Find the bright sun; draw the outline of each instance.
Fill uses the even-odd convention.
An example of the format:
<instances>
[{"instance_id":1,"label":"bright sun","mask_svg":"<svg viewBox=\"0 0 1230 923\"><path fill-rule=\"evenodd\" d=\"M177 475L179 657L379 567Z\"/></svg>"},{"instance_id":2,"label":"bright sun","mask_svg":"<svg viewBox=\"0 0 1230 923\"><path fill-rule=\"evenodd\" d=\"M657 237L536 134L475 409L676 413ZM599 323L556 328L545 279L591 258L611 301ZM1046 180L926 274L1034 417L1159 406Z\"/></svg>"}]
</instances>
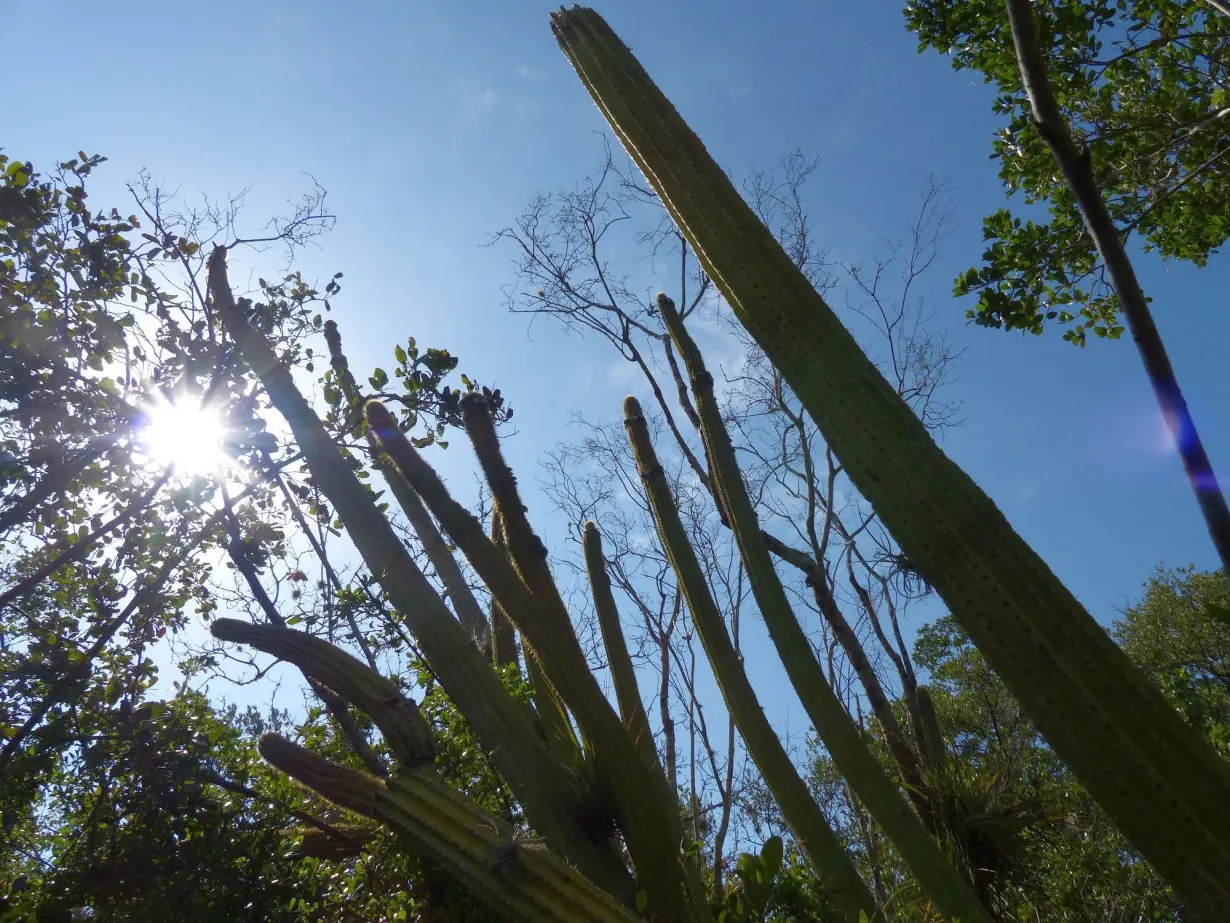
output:
<instances>
[{"instance_id":1,"label":"bright sun","mask_svg":"<svg viewBox=\"0 0 1230 923\"><path fill-rule=\"evenodd\" d=\"M154 464L172 469L179 475L203 475L219 471L226 464L227 456L223 449L224 425L215 412L194 402L178 404L160 396L146 408L147 420L141 441L146 454Z\"/></svg>"}]
</instances>

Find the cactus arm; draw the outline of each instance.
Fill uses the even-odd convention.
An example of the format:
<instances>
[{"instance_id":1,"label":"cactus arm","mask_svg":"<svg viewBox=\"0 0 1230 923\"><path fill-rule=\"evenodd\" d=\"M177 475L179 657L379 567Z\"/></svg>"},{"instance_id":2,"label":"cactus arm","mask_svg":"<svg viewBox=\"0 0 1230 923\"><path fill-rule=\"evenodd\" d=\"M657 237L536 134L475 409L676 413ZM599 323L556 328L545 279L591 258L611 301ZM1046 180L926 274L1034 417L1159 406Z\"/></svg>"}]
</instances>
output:
<instances>
[{"instance_id":1,"label":"cactus arm","mask_svg":"<svg viewBox=\"0 0 1230 923\"><path fill-rule=\"evenodd\" d=\"M619 707L624 723L650 766L659 765L653 737L639 691L635 668L627 647L603 554L601 535L596 524L588 520L583 530L583 547L588 577Z\"/></svg>"},{"instance_id":2,"label":"cactus arm","mask_svg":"<svg viewBox=\"0 0 1230 923\"><path fill-rule=\"evenodd\" d=\"M730 714L734 718L748 750L777 801L784 817L826 886L843 904L853 919L862 911L875 920L876 907L871 895L786 752L764 714L727 633L726 626L710 594L704 575L681 521L664 474L656 456L639 403L630 395L624 402L625 423L639 473L652 508L662 544L673 569Z\"/></svg>"},{"instance_id":3,"label":"cactus arm","mask_svg":"<svg viewBox=\"0 0 1230 923\"><path fill-rule=\"evenodd\" d=\"M398 475L382 468L382 472L393 496L421 543L428 560L444 587L445 592L459 621L465 628L478 648L485 651L489 645L489 625L457 562L420 499Z\"/></svg>"},{"instance_id":4,"label":"cactus arm","mask_svg":"<svg viewBox=\"0 0 1230 923\"><path fill-rule=\"evenodd\" d=\"M936 777L942 777L947 770L947 751L932 697L929 688L923 684L914 688L911 714L915 739L921 755L925 771Z\"/></svg>"},{"instance_id":5,"label":"cactus arm","mask_svg":"<svg viewBox=\"0 0 1230 923\"><path fill-rule=\"evenodd\" d=\"M385 472L388 485L411 527L420 539L425 554L444 586L447 596L458 619L469 631L480 648L485 650L488 645L488 626L481 609L453 556L417 495L398 477L389 478ZM361 412L361 394L352 374L342 347L340 335L335 321L329 320L323 324L332 367L348 407ZM371 436L367 434L373 453L377 455Z\"/></svg>"},{"instance_id":6,"label":"cactus arm","mask_svg":"<svg viewBox=\"0 0 1230 923\"><path fill-rule=\"evenodd\" d=\"M683 832L676 804L662 774L647 765L592 675L566 612L551 611L551 597L534 597L505 555L492 544L473 515L452 498L434 470L421 457L399 431L389 411L373 399L364 407L368 422L384 450L434 514L515 625L527 647L526 656L536 655L551 683L572 712L615 799L622 830L638 879L649 898L649 908L669 920L706 919L705 897L686 887L686 869L678 848Z\"/></svg>"},{"instance_id":7,"label":"cactus arm","mask_svg":"<svg viewBox=\"0 0 1230 923\"><path fill-rule=\"evenodd\" d=\"M375 807L378 793L386 789L386 781L334 763L274 733L267 733L260 736L257 750L265 761L335 804L368 818L376 819Z\"/></svg>"},{"instance_id":8,"label":"cactus arm","mask_svg":"<svg viewBox=\"0 0 1230 923\"><path fill-rule=\"evenodd\" d=\"M506 553L518 575L540 607L542 613L555 621L554 630L572 635L572 627L565 605L547 565L547 550L530 525L512 472L502 457L493 420L485 400L479 392L471 392L461 398L460 407L464 424L491 490L493 500L499 510ZM551 742L567 760L576 761L580 748L563 700L542 671L537 655L531 651L526 656L526 674L533 687L536 709Z\"/></svg>"},{"instance_id":9,"label":"cactus arm","mask_svg":"<svg viewBox=\"0 0 1230 923\"><path fill-rule=\"evenodd\" d=\"M492 639L492 658L498 668L510 664L519 665L514 626L500 606L498 600L492 595L491 600L490 632ZM502 517L497 503L492 510L490 529L490 539L498 548L506 548L503 536Z\"/></svg>"},{"instance_id":10,"label":"cactus arm","mask_svg":"<svg viewBox=\"0 0 1230 923\"><path fill-rule=\"evenodd\" d=\"M259 752L268 762L334 803L389 826L415 853L430 858L446 869L504 919L521 921L629 923L638 919L628 908L584 878L580 873L535 841L521 841L513 830L466 797L448 787L426 766L404 770L385 782L335 764L275 734L264 734L259 741Z\"/></svg>"},{"instance_id":11,"label":"cactus arm","mask_svg":"<svg viewBox=\"0 0 1230 923\"><path fill-rule=\"evenodd\" d=\"M535 598L541 600L546 612L558 622L557 629L570 624L566 608L547 563L547 549L531 526L513 474L502 456L493 420L485 400L479 392L471 392L461 398L460 407L465 428L492 494L493 499L500 509L504 537L509 557L522 580Z\"/></svg>"},{"instance_id":12,"label":"cactus arm","mask_svg":"<svg viewBox=\"0 0 1230 923\"><path fill-rule=\"evenodd\" d=\"M447 694L464 714L495 767L518 798L530 822L554 850L576 862L590 877L617 892L627 874L612 850L589 840L573 819L575 807L588 793L580 778L555 761L535 731L531 717L502 684L489 663L479 654L465 629L453 618L356 477L264 337L252 328L236 307L226 274L225 248L217 247L210 258L209 281L214 307L245 360L262 382L273 404L288 422L312 474L341 516L356 547L410 628Z\"/></svg>"},{"instance_id":13,"label":"cactus arm","mask_svg":"<svg viewBox=\"0 0 1230 923\"><path fill-rule=\"evenodd\" d=\"M913 812L859 732L825 678L804 631L796 619L775 569L739 469L733 444L722 419L713 390L713 379L670 298L658 295L658 309L687 369L713 478L734 535L759 609L791 682L836 766L942 912L967 923L990 922L992 917Z\"/></svg>"},{"instance_id":14,"label":"cactus arm","mask_svg":"<svg viewBox=\"0 0 1230 923\"><path fill-rule=\"evenodd\" d=\"M904 552L936 590L1052 746L1131 841L1192 909L1212 919L1230 919L1230 768L1173 710L969 477L945 455L747 205L702 144L598 14L575 7L552 15L555 35L589 91L687 239L734 312L790 384L841 461L853 484L871 503Z\"/></svg>"},{"instance_id":15,"label":"cactus arm","mask_svg":"<svg viewBox=\"0 0 1230 923\"><path fill-rule=\"evenodd\" d=\"M560 758L571 764L575 764L581 759L581 748L570 720L565 702L547 678L536 652L531 649L526 651L525 664L525 677L531 688L535 713L542 725L547 741Z\"/></svg>"},{"instance_id":16,"label":"cactus arm","mask_svg":"<svg viewBox=\"0 0 1230 923\"><path fill-rule=\"evenodd\" d=\"M536 841L526 839L433 776L418 771L396 775L376 800L376 816L395 830L415 849L430 855L462 881L469 890L511 920L568 922L591 920L628 923L637 919L632 911L601 890Z\"/></svg>"},{"instance_id":17,"label":"cactus arm","mask_svg":"<svg viewBox=\"0 0 1230 923\"><path fill-rule=\"evenodd\" d=\"M258 625L238 620L224 618L215 620L210 626L212 634L219 639L249 645L295 665L311 678L326 686L369 716L380 730L394 756L402 766L415 766L434 761L434 741L431 729L413 701L403 695L397 685L346 652L324 640L293 629L274 625Z\"/></svg>"}]
</instances>

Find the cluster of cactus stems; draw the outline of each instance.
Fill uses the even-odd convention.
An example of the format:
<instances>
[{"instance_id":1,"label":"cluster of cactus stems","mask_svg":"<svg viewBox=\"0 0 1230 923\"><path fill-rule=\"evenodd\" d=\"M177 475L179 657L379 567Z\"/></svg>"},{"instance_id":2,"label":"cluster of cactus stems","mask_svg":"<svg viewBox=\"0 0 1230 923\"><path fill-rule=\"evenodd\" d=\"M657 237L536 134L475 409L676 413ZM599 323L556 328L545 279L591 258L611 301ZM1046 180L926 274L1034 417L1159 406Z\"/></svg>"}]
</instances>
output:
<instances>
[{"instance_id":1,"label":"cluster of cactus stems","mask_svg":"<svg viewBox=\"0 0 1230 923\"><path fill-rule=\"evenodd\" d=\"M609 702L591 671L480 394L462 399L463 421L495 503L487 527L451 496L381 403L362 400L331 322L326 331L333 367L358 429L445 587L452 611L418 567L267 343L237 308L227 280L224 248L209 263L214 309L295 435L304 459L433 671L522 807L531 840L444 784L434 772L432 729L396 685L338 648L287 627L216 621L215 635L280 657L373 719L397 765L385 779L337 766L274 734L261 739L265 759L338 805L388 826L413 850L441 865L508 919L709 921L712 917L696 860L684 853L681 815L658 758L603 558L598 526L584 527L585 562L617 700ZM594 11L575 7L551 15L555 35L589 92L741 321L799 396L853 481L1058 752L1135 845L1202 919L1230 919L1230 770L1133 667L967 475L949 461L759 220L625 46ZM923 776L944 760L938 728L916 717L917 768L899 783L891 778L832 691L779 581L714 397L713 382L672 301L660 295L658 307L688 372L720 512L734 534L756 601L791 682L835 763L940 912L966 923L993 918L931 831ZM684 530L637 401L624 403L625 425L662 542L731 715L807 860L849 920L885 918L767 720L744 671ZM518 633L533 707L518 702L499 680L498 668L517 663ZM467 586L447 544L459 549L492 595L486 615ZM927 691L918 689L914 711L926 717Z\"/></svg>"},{"instance_id":2,"label":"cluster of cactus stems","mask_svg":"<svg viewBox=\"0 0 1230 923\"><path fill-rule=\"evenodd\" d=\"M986 494L945 454L743 199L682 118L607 24L593 11L573 7L551 17L556 37L597 105L659 197L733 311L803 403L855 486L867 498L909 559L939 595L1054 748L1131 841L1193 910L1212 920L1230 919L1230 767L1171 707L1012 527Z\"/></svg>"}]
</instances>

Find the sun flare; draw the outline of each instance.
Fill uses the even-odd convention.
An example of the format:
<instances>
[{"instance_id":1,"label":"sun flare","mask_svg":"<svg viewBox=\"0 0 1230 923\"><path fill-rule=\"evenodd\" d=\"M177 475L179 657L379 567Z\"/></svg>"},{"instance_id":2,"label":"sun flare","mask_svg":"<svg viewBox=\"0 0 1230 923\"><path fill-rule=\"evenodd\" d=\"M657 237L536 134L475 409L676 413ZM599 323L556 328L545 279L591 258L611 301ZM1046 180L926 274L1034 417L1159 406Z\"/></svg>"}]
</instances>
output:
<instances>
[{"instance_id":1,"label":"sun flare","mask_svg":"<svg viewBox=\"0 0 1230 923\"><path fill-rule=\"evenodd\" d=\"M141 439L145 453L153 464L172 469L176 474L189 476L204 475L222 470L228 458L223 448L225 429L222 421L215 412L194 402L179 403L160 397L146 408L146 422Z\"/></svg>"}]
</instances>

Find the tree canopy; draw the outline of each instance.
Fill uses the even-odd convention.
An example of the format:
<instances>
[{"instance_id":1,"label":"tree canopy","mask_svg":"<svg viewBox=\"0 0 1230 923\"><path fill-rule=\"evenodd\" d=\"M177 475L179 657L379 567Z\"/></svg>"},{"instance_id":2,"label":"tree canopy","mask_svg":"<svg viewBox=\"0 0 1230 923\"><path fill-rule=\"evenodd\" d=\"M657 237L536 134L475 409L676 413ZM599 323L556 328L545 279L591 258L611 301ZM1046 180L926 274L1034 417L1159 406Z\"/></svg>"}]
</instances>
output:
<instances>
[{"instance_id":1,"label":"tree canopy","mask_svg":"<svg viewBox=\"0 0 1230 923\"><path fill-rule=\"evenodd\" d=\"M1089 158L1119 233L1168 258L1204 265L1230 238L1230 13L1223 4L1169 0L1048 0L1032 4L1053 90L1062 113ZM982 0L959 4L912 0L904 11L908 28L919 36L919 51L931 49L950 56L954 69L976 71L997 90L992 110L1006 121L991 144L1008 196L1019 197L1024 209L1001 208L983 219L986 248L981 265L960 274L954 293L978 297L969 315L978 325L1039 333L1047 326L1060 326L1065 339L1083 346L1088 334L1116 339L1122 332L1118 303L1071 193L1034 126L1002 1Z\"/></svg>"}]
</instances>

